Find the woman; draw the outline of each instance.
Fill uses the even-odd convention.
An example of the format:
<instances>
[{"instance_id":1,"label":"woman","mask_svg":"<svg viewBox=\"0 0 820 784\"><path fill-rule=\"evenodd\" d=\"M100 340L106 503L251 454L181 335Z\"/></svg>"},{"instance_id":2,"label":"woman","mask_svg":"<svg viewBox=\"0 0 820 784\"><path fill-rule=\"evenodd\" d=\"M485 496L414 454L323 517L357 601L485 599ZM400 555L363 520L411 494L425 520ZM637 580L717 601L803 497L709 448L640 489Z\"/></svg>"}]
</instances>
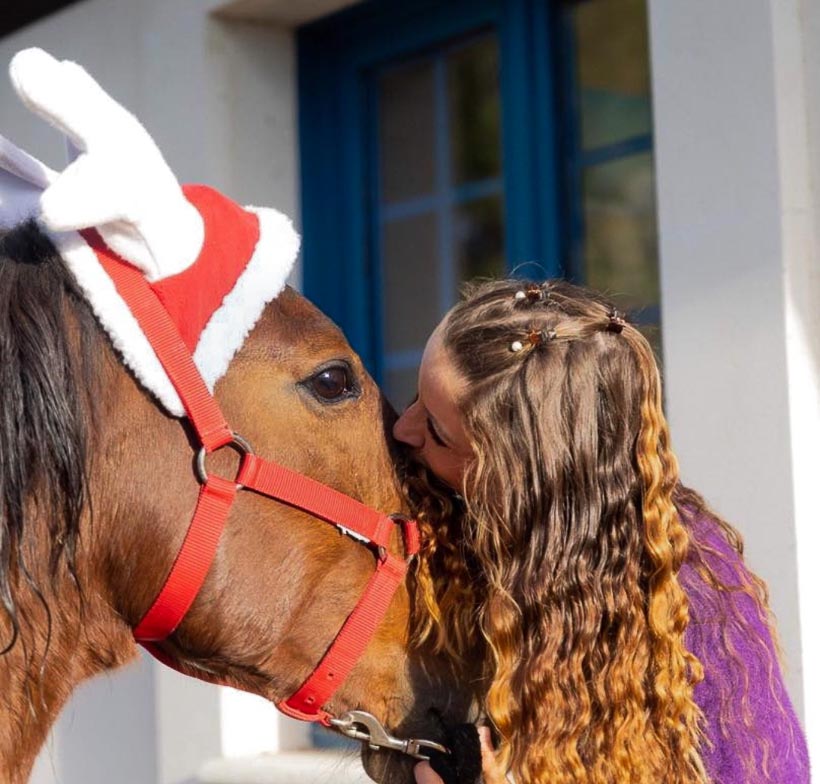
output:
<instances>
[{"instance_id":1,"label":"woman","mask_svg":"<svg viewBox=\"0 0 820 784\"><path fill-rule=\"evenodd\" d=\"M663 412L660 380L653 353L645 338L599 295L563 282L500 281L475 285L448 314L429 340L420 370L418 398L395 424L395 437L409 446L422 470L407 485L427 534L426 554L416 575L426 605L418 615L416 641L451 656L455 667L478 657L483 665L475 696L497 738L497 752L491 752L486 730L482 739L485 782L501 782L508 771L518 784L704 783L809 782L805 741L782 681L764 584L744 567L740 536L680 482ZM441 782L425 763L415 771L418 782Z\"/></svg>"}]
</instances>

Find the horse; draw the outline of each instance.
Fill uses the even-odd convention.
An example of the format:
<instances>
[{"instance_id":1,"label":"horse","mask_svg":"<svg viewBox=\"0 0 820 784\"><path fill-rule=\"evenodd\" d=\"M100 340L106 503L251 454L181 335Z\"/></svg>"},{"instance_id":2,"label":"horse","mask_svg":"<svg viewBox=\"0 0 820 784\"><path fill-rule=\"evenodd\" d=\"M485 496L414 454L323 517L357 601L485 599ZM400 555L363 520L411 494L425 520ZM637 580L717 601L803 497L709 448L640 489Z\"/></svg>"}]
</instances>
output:
<instances>
[{"instance_id":1,"label":"horse","mask_svg":"<svg viewBox=\"0 0 820 784\"><path fill-rule=\"evenodd\" d=\"M165 413L121 362L53 244L37 224L29 220L0 236L0 658L0 780L16 784L26 781L36 755L62 705L81 681L134 660L139 653L132 632L156 595L184 537L200 488L191 461L196 438L189 424ZM204 585L182 623L160 647L184 674L245 689L277 702L297 688L317 662L360 595L373 570L373 553L298 509L251 493L238 494ZM402 510L390 432L394 414L338 328L303 297L287 287L265 310L214 392L227 418L261 453L380 510ZM362 707L397 732L437 736L441 720L463 720L468 702L435 667L408 649L408 620L413 597L403 583L360 661L332 700L333 712ZM383 782L408 781L410 759L369 751L364 758L369 775ZM237 455L223 449L209 458L209 470L230 476L236 471ZM391 550L401 551L399 536L392 536Z\"/></svg>"}]
</instances>

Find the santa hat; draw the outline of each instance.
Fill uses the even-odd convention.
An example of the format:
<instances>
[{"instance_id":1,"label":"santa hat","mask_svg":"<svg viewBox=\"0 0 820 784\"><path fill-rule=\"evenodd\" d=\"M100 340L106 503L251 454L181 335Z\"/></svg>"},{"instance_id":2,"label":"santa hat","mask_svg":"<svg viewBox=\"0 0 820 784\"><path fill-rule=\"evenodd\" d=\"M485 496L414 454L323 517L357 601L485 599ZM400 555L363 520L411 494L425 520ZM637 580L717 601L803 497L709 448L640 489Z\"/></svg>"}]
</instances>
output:
<instances>
[{"instance_id":1,"label":"santa hat","mask_svg":"<svg viewBox=\"0 0 820 784\"><path fill-rule=\"evenodd\" d=\"M148 133L134 116L111 98L81 66L69 61L59 61L37 48L21 51L12 59L10 74L14 88L25 105L66 135L79 155L61 172L57 173L0 136L0 227L8 228L32 216L50 236L126 365L172 416L185 415L181 400L140 326L97 257L95 237L99 237L113 254L142 272L173 320L211 392L269 301L281 292L299 250L299 239L289 219L272 208L241 207L214 190L204 186L180 186Z\"/></svg>"}]
</instances>

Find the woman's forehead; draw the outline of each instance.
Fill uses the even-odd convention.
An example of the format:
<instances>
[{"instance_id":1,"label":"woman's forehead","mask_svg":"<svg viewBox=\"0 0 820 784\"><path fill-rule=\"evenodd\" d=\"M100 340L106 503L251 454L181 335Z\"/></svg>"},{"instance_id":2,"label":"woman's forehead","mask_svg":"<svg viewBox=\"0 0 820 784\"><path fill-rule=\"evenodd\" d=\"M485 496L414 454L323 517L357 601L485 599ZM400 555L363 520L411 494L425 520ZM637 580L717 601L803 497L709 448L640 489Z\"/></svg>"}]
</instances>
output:
<instances>
[{"instance_id":1,"label":"woman's forehead","mask_svg":"<svg viewBox=\"0 0 820 784\"><path fill-rule=\"evenodd\" d=\"M429 339L422 360L419 379L419 392L428 411L437 419L451 418L458 413L458 405L464 386L464 382L443 342L441 333L437 330Z\"/></svg>"}]
</instances>

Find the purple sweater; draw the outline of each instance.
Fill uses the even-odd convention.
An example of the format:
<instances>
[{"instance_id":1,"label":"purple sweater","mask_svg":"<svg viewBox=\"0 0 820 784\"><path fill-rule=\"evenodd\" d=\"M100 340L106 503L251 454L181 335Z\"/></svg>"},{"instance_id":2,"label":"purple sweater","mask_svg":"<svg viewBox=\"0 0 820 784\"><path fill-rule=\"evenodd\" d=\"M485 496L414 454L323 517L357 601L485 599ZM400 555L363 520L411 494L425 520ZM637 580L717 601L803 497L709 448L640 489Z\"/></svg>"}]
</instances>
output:
<instances>
[{"instance_id":1,"label":"purple sweater","mask_svg":"<svg viewBox=\"0 0 820 784\"><path fill-rule=\"evenodd\" d=\"M705 716L705 730L712 747L703 749L704 762L714 784L806 784L810 781L808 756L805 738L785 687L774 644L766 622L749 596L739 592L719 592L709 587L690 562L682 566L680 578L690 600L690 623L686 635L686 645L702 663L705 678L695 689L695 699ZM719 533L716 523L707 519L693 521L691 528L695 540L716 552L704 552L704 559L726 585L738 585L747 572L742 560ZM752 631L752 635L738 627L739 618L745 619ZM721 641L725 629L728 646Z\"/></svg>"}]
</instances>

